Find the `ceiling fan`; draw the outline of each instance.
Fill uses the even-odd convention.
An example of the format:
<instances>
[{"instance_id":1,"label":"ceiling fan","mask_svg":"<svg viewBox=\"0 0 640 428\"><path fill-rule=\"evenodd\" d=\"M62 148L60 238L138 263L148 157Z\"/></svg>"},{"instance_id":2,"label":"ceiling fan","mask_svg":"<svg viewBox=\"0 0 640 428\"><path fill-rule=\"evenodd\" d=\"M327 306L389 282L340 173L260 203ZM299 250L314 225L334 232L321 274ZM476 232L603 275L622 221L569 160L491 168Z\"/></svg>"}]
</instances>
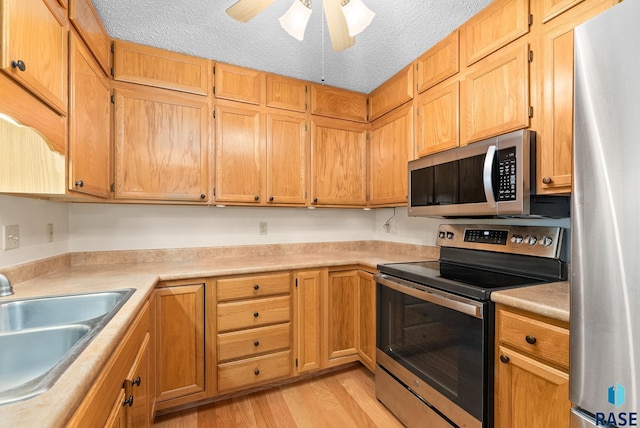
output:
<instances>
[{"instance_id":1,"label":"ceiling fan","mask_svg":"<svg viewBox=\"0 0 640 428\"><path fill-rule=\"evenodd\" d=\"M364 5L361 0L323 0L324 10L332 44L333 51L341 51L350 47L355 43L355 35L360 33L369 25L375 14ZM299 40L303 40L305 29L311 13L311 0L295 0L289 9L279 20L283 28L291 35ZM227 14L238 21L247 22L272 4L276 0L239 0L227 9Z\"/></svg>"}]
</instances>

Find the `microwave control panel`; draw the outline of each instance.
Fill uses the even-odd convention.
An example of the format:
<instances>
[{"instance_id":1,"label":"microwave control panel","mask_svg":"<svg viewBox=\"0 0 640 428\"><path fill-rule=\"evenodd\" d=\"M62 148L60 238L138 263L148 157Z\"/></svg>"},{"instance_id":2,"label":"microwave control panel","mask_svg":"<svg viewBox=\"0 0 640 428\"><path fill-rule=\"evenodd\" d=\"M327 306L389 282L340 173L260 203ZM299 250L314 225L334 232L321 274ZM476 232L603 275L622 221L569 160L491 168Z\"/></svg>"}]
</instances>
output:
<instances>
[{"instance_id":1,"label":"microwave control panel","mask_svg":"<svg viewBox=\"0 0 640 428\"><path fill-rule=\"evenodd\" d=\"M498 150L498 187L496 197L496 201L507 201L516 200L517 196L516 183L516 148L514 147Z\"/></svg>"}]
</instances>

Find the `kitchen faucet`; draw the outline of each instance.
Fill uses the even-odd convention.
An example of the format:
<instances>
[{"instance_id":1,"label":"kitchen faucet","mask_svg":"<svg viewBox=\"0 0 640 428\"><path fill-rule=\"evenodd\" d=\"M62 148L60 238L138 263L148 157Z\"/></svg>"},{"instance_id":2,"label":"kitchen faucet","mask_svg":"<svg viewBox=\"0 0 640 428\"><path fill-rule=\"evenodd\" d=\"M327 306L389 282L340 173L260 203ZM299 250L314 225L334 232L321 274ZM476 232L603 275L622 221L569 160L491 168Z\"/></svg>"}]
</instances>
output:
<instances>
[{"instance_id":1,"label":"kitchen faucet","mask_svg":"<svg viewBox=\"0 0 640 428\"><path fill-rule=\"evenodd\" d=\"M14 293L12 286L9 280L5 275L1 274L0 275L0 297L3 297L13 295Z\"/></svg>"}]
</instances>

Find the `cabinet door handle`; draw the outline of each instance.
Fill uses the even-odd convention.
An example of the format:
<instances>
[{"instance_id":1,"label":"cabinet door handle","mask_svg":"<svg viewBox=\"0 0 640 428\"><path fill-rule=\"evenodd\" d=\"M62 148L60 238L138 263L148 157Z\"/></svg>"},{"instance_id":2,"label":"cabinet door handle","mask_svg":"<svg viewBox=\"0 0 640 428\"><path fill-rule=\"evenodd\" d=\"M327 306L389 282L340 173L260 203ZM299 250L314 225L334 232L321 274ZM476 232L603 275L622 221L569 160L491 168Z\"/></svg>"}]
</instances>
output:
<instances>
[{"instance_id":1,"label":"cabinet door handle","mask_svg":"<svg viewBox=\"0 0 640 428\"><path fill-rule=\"evenodd\" d=\"M254 318L258 318L259 316L259 312L254 312L254 315L253 313Z\"/></svg>"},{"instance_id":2,"label":"cabinet door handle","mask_svg":"<svg viewBox=\"0 0 640 428\"><path fill-rule=\"evenodd\" d=\"M261 200L260 199L260 196L256 195L255 197L254 195L254 200L257 201Z\"/></svg>"},{"instance_id":3,"label":"cabinet door handle","mask_svg":"<svg viewBox=\"0 0 640 428\"><path fill-rule=\"evenodd\" d=\"M537 341L536 337L531 335L527 335L525 338L526 342L533 345L533 343L534 345Z\"/></svg>"},{"instance_id":4,"label":"cabinet door handle","mask_svg":"<svg viewBox=\"0 0 640 428\"><path fill-rule=\"evenodd\" d=\"M260 342L256 340L254 343L254 346L257 347L260 345Z\"/></svg>"},{"instance_id":5,"label":"cabinet door handle","mask_svg":"<svg viewBox=\"0 0 640 428\"><path fill-rule=\"evenodd\" d=\"M201 194L200 197L203 201L206 197L206 195L205 194Z\"/></svg>"},{"instance_id":6,"label":"cabinet door handle","mask_svg":"<svg viewBox=\"0 0 640 428\"><path fill-rule=\"evenodd\" d=\"M84 185L83 181L81 180L77 180L79 181L75 181L75 183L74 183L76 187L78 187L82 188Z\"/></svg>"},{"instance_id":7,"label":"cabinet door handle","mask_svg":"<svg viewBox=\"0 0 640 428\"><path fill-rule=\"evenodd\" d=\"M133 406L134 398L132 395L128 397L130 398L124 400L122 404L123 407L127 405L130 407L132 407Z\"/></svg>"},{"instance_id":8,"label":"cabinet door handle","mask_svg":"<svg viewBox=\"0 0 640 428\"><path fill-rule=\"evenodd\" d=\"M255 291L259 290L260 286L257 284L255 284L253 288L255 289L253 290L257 290Z\"/></svg>"},{"instance_id":9,"label":"cabinet door handle","mask_svg":"<svg viewBox=\"0 0 640 428\"><path fill-rule=\"evenodd\" d=\"M504 355L500 355L500 357L499 357L501 362L506 364L507 363L511 360L510 359L507 355L502 354Z\"/></svg>"},{"instance_id":10,"label":"cabinet door handle","mask_svg":"<svg viewBox=\"0 0 640 428\"><path fill-rule=\"evenodd\" d=\"M139 375L136 379L131 381L131 385L134 386L140 386L141 382L141 379Z\"/></svg>"},{"instance_id":11,"label":"cabinet door handle","mask_svg":"<svg viewBox=\"0 0 640 428\"><path fill-rule=\"evenodd\" d=\"M270 202L273 202L274 200L274 196L270 196L269 199Z\"/></svg>"},{"instance_id":12,"label":"cabinet door handle","mask_svg":"<svg viewBox=\"0 0 640 428\"><path fill-rule=\"evenodd\" d=\"M23 60L19 60L17 61L12 61L11 64L12 68L16 68L22 72L26 71L26 65Z\"/></svg>"},{"instance_id":13,"label":"cabinet door handle","mask_svg":"<svg viewBox=\"0 0 640 428\"><path fill-rule=\"evenodd\" d=\"M259 369L255 369L254 371L254 375L257 376L261 373L260 372Z\"/></svg>"},{"instance_id":14,"label":"cabinet door handle","mask_svg":"<svg viewBox=\"0 0 640 428\"><path fill-rule=\"evenodd\" d=\"M314 204L318 203L318 198L314 198L313 201Z\"/></svg>"},{"instance_id":15,"label":"cabinet door handle","mask_svg":"<svg viewBox=\"0 0 640 428\"><path fill-rule=\"evenodd\" d=\"M552 179L549 177L544 177L542 180L543 183L548 185L552 183Z\"/></svg>"}]
</instances>

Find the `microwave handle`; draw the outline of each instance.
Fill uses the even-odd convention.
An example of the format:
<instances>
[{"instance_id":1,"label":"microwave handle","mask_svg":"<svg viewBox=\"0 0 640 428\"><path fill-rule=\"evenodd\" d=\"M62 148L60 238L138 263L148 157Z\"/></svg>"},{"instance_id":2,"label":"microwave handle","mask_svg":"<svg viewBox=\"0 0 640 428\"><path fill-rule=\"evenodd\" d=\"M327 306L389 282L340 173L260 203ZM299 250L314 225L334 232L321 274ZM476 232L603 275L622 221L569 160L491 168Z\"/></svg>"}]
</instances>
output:
<instances>
[{"instance_id":1,"label":"microwave handle","mask_svg":"<svg viewBox=\"0 0 640 428\"><path fill-rule=\"evenodd\" d=\"M493 191L492 174L494 159L496 154L497 148L495 145L490 145L487 150L484 162L483 173L483 180L484 190L488 205L491 207L496 207L496 203L495 196Z\"/></svg>"}]
</instances>

